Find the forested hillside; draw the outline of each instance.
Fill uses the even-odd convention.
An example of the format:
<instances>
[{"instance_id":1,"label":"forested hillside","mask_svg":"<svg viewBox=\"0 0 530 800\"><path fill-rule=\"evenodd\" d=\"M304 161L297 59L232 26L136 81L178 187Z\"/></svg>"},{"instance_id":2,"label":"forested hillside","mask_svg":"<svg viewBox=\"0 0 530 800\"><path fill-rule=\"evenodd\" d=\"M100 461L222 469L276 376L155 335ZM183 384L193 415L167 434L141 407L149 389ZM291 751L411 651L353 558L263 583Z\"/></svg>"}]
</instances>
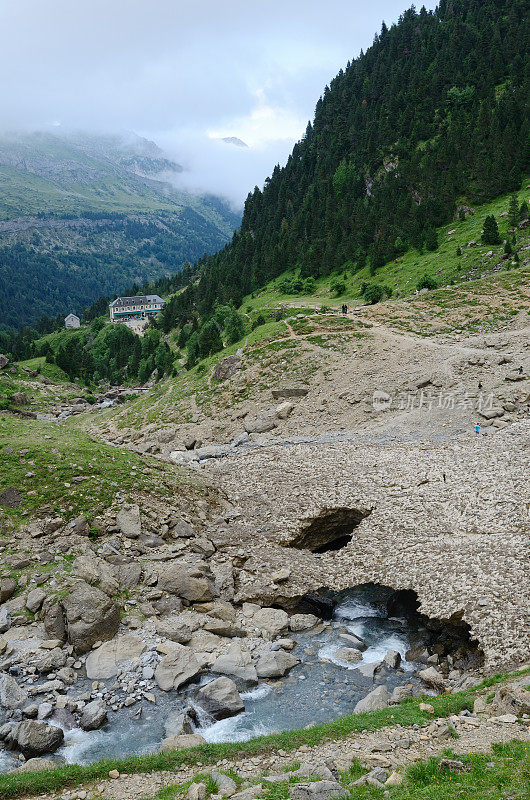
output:
<instances>
[{"instance_id":1,"label":"forested hillside","mask_svg":"<svg viewBox=\"0 0 530 800\"><path fill-rule=\"evenodd\" d=\"M435 12L407 10L390 30L384 24L372 47L337 75L316 105L315 117L284 168L276 167L262 190L256 188L247 198L241 228L227 247L202 263L202 279L170 303L165 320L166 330L183 321L194 308L207 317L216 302L238 301L289 267L300 267L301 277L326 275L337 269L359 270L369 264L371 273L410 248L437 249L435 228L453 218L465 217L467 203L479 203L519 187L528 162L528 18L525 0L442 0Z\"/></svg>"},{"instance_id":2,"label":"forested hillside","mask_svg":"<svg viewBox=\"0 0 530 800\"><path fill-rule=\"evenodd\" d=\"M139 283L176 273L185 261L193 261L217 250L227 242L240 219L223 199L177 192L167 180L183 168L166 159L154 143L138 138L72 136L62 137L49 134L18 134L0 138L0 303L2 322L16 326L35 323L43 314L53 316L73 311L80 313L84 306L101 296L122 291L135 280Z\"/></svg>"}]
</instances>

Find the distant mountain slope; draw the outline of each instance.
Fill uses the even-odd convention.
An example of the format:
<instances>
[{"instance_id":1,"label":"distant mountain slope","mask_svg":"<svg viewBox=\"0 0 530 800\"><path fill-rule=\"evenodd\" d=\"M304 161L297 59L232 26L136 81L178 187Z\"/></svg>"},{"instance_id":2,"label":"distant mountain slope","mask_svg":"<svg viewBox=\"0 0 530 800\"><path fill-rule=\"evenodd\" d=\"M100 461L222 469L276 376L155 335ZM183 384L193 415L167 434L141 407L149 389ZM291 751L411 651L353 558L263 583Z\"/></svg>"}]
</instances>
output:
<instances>
[{"instance_id":1,"label":"distant mountain slope","mask_svg":"<svg viewBox=\"0 0 530 800\"><path fill-rule=\"evenodd\" d=\"M239 217L224 199L178 191L168 180L183 168L166 158L155 144L133 135L96 137L80 134L65 136L37 133L6 135L0 139L0 305L3 323L17 325L35 322L43 313L51 316L71 310L79 311L98 296L118 292L134 281L141 282L177 272L185 261L192 261L223 246L239 223Z\"/></svg>"}]
</instances>

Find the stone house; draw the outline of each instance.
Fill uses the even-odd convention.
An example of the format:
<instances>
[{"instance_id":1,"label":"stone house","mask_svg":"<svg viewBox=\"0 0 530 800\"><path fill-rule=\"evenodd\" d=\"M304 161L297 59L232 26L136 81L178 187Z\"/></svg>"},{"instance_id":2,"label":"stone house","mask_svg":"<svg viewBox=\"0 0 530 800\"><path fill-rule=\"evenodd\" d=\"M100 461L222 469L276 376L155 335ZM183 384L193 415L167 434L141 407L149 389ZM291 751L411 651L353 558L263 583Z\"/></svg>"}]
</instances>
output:
<instances>
[{"instance_id":1,"label":"stone house","mask_svg":"<svg viewBox=\"0 0 530 800\"><path fill-rule=\"evenodd\" d=\"M80 318L76 314L71 313L66 316L64 321L66 329L73 329L80 328L81 324Z\"/></svg>"}]
</instances>

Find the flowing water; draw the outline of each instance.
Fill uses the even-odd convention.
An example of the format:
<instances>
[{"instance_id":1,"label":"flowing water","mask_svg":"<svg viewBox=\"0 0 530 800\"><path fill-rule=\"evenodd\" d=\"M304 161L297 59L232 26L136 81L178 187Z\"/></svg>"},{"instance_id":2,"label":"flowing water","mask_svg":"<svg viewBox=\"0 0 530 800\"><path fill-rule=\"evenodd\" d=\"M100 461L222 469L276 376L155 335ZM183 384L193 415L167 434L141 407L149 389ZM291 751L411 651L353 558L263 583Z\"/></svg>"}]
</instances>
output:
<instances>
[{"instance_id":1,"label":"flowing water","mask_svg":"<svg viewBox=\"0 0 530 800\"><path fill-rule=\"evenodd\" d=\"M332 720L353 712L355 705L376 686L384 683L390 692L398 685L420 682L414 674L415 665L403 661L399 670L382 669L373 676L364 674L358 667L381 662L388 650L397 650L403 657L418 635L418 623L411 618L389 618L386 611L387 591L373 585L330 595L338 602L331 623L315 636L307 633L293 635L298 644L292 652L302 662L282 679L261 681L256 688L240 692L245 704L245 712L226 720L216 721L195 705L197 731L209 742L243 741L252 737L277 731L293 729ZM196 684L189 687L184 694L156 692L157 704L145 703L138 718L138 706L109 713L109 722L100 730L88 733L77 729L65 731L65 743L54 757L73 763L84 763L99 759L157 751L164 736L164 721L172 710L186 707L197 688ZM355 647L352 642L341 638L341 634L352 634L363 639L367 647L360 662L351 663L342 660L335 655L341 647ZM8 768L0 763L0 770Z\"/></svg>"}]
</instances>

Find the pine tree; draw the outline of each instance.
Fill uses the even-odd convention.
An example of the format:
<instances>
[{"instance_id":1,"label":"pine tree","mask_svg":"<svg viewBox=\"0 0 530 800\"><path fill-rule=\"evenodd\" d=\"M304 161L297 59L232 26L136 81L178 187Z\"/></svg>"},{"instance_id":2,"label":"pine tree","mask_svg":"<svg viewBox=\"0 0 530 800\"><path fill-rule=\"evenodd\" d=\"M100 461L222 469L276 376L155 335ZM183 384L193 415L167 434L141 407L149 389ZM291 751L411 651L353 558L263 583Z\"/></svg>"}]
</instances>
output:
<instances>
[{"instance_id":1,"label":"pine tree","mask_svg":"<svg viewBox=\"0 0 530 800\"><path fill-rule=\"evenodd\" d=\"M493 215L488 215L485 219L481 238L484 244L497 245L501 243L501 241L496 220Z\"/></svg>"},{"instance_id":2,"label":"pine tree","mask_svg":"<svg viewBox=\"0 0 530 800\"><path fill-rule=\"evenodd\" d=\"M516 227L519 221L519 209L517 193L512 194L509 202L508 213L508 222L511 227Z\"/></svg>"}]
</instances>

